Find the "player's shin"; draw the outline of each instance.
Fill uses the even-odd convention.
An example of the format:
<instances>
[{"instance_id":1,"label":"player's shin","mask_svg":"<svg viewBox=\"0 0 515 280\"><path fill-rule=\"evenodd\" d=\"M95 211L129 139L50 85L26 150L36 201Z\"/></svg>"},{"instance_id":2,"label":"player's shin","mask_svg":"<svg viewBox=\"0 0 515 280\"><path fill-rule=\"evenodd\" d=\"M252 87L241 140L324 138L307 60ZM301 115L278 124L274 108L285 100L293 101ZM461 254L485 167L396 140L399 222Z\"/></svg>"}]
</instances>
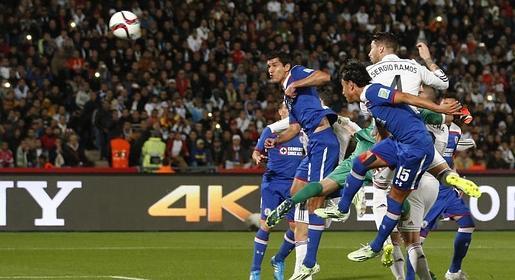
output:
<instances>
[{"instance_id":1,"label":"player's shin","mask_svg":"<svg viewBox=\"0 0 515 280\"><path fill-rule=\"evenodd\" d=\"M375 239L370 244L370 246L374 252L380 252L382 249L384 243L393 230L397 224L399 220L402 208L402 203L395 200L388 196L387 199L387 212L382 221Z\"/></svg>"},{"instance_id":2,"label":"player's shin","mask_svg":"<svg viewBox=\"0 0 515 280\"><path fill-rule=\"evenodd\" d=\"M269 236L269 232L264 230L260 228L256 234L254 241L253 262L252 261L251 271L260 271L263 258L264 257L268 242Z\"/></svg>"},{"instance_id":3,"label":"player's shin","mask_svg":"<svg viewBox=\"0 0 515 280\"><path fill-rule=\"evenodd\" d=\"M394 262L392 266L390 267L391 271L394 276L396 280L400 280L404 279L404 264L405 266L404 256L402 252L401 246L399 244L393 243L394 248L393 251L393 258Z\"/></svg>"},{"instance_id":4,"label":"player's shin","mask_svg":"<svg viewBox=\"0 0 515 280\"><path fill-rule=\"evenodd\" d=\"M353 170L352 170L350 174L346 177L346 182L342 197L338 204L338 208L340 212L344 213L348 213L350 206L355 195L361 187L365 178L366 170L361 174Z\"/></svg>"},{"instance_id":5,"label":"player's shin","mask_svg":"<svg viewBox=\"0 0 515 280\"><path fill-rule=\"evenodd\" d=\"M407 246L409 261L414 270L421 280L432 280L429 270L427 260L424 253L420 243L413 243Z\"/></svg>"},{"instance_id":6,"label":"player's shin","mask_svg":"<svg viewBox=\"0 0 515 280\"><path fill-rule=\"evenodd\" d=\"M308 240L307 249L307 253L303 263L306 267L311 268L316 264L316 260L318 249L320 242L322 234L325 228L325 223L324 219L320 218L315 214L309 214Z\"/></svg>"},{"instance_id":7,"label":"player's shin","mask_svg":"<svg viewBox=\"0 0 515 280\"><path fill-rule=\"evenodd\" d=\"M455 273L462 269L461 268L462 262L467 253L469 247L472 239L472 234L474 230L474 222L470 216L464 216L457 221L460 226L456 234L454 242L454 253L451 265L448 272Z\"/></svg>"},{"instance_id":8,"label":"player's shin","mask_svg":"<svg viewBox=\"0 0 515 280\"><path fill-rule=\"evenodd\" d=\"M285 233L283 242L280 247L278 252L275 256L275 261L280 262L284 262L285 258L289 255L294 248L295 248L294 233L290 228L286 233Z\"/></svg>"}]
</instances>

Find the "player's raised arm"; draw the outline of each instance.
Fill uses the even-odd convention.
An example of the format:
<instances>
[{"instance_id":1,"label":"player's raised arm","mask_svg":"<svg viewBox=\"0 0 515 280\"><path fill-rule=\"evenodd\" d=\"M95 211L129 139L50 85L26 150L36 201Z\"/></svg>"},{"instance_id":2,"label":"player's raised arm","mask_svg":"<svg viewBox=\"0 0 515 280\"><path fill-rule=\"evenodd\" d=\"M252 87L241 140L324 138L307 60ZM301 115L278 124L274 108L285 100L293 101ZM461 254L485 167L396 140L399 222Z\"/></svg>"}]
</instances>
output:
<instances>
[{"instance_id":1,"label":"player's raised arm","mask_svg":"<svg viewBox=\"0 0 515 280\"><path fill-rule=\"evenodd\" d=\"M402 92L396 91L393 101L396 104L403 103L431 110L435 112L449 114L455 114L459 112L461 108L461 104L457 101L447 103L437 104L433 102L428 99Z\"/></svg>"},{"instance_id":2,"label":"player's raised arm","mask_svg":"<svg viewBox=\"0 0 515 280\"><path fill-rule=\"evenodd\" d=\"M318 70L314 70L309 76L293 82L287 87L284 94L290 97L294 97L296 94L294 93L296 88L308 87L315 86L320 86L325 84L330 81L330 75L322 71ZM310 69L306 69L304 71L308 70Z\"/></svg>"},{"instance_id":3,"label":"player's raised arm","mask_svg":"<svg viewBox=\"0 0 515 280\"><path fill-rule=\"evenodd\" d=\"M441 70L439 66L432 60L431 55L428 48L426 44L420 41L417 45L419 52L420 57L423 59L425 64L426 64L427 68L423 66L419 67L421 79L424 84L435 88L441 90L447 89L449 86L449 80L445 73Z\"/></svg>"}]
</instances>

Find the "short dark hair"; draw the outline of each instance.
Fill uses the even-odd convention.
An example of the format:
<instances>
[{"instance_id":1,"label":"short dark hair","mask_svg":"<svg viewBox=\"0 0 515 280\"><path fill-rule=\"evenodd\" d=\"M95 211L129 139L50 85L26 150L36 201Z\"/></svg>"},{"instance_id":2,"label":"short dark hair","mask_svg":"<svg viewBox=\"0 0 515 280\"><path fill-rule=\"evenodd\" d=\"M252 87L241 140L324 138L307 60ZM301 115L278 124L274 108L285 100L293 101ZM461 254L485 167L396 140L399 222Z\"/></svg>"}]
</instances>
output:
<instances>
[{"instance_id":1,"label":"short dark hair","mask_svg":"<svg viewBox=\"0 0 515 280\"><path fill-rule=\"evenodd\" d=\"M267 56L267 60L270 60L276 58L284 65L289 64L291 65L292 64L292 60L290 55L288 53L281 51L274 51Z\"/></svg>"},{"instance_id":2,"label":"short dark hair","mask_svg":"<svg viewBox=\"0 0 515 280\"><path fill-rule=\"evenodd\" d=\"M358 87L363 87L370 83L371 79L370 75L369 74L364 65L358 62L354 61L352 61L342 67L341 75L341 79L345 81L351 81L355 83Z\"/></svg>"},{"instance_id":3,"label":"short dark hair","mask_svg":"<svg viewBox=\"0 0 515 280\"><path fill-rule=\"evenodd\" d=\"M373 35L372 40L378 43L382 44L388 48L390 48L395 52L397 52L399 45L397 38L395 35L389 32L378 32Z\"/></svg>"}]
</instances>

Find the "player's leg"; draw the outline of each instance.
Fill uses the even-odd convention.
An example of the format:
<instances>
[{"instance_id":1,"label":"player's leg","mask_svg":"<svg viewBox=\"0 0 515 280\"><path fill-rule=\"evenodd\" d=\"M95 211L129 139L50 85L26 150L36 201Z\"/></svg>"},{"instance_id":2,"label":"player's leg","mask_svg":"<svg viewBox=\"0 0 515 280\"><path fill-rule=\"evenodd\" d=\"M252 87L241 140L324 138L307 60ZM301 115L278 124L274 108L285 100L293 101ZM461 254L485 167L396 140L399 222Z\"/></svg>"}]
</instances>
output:
<instances>
[{"instance_id":1,"label":"player's leg","mask_svg":"<svg viewBox=\"0 0 515 280\"><path fill-rule=\"evenodd\" d=\"M348 259L355 261L364 261L377 256L381 251L384 243L397 224L401 215L403 202L412 190L417 188L422 175L428 167L433 158L433 149L427 149L395 142L390 139L386 139L375 145L372 150L373 153L386 159L390 166L397 166L391 190L387 198L387 212L382 221L375 239L368 245L349 254Z\"/></svg>"},{"instance_id":2,"label":"player's leg","mask_svg":"<svg viewBox=\"0 0 515 280\"><path fill-rule=\"evenodd\" d=\"M296 258L295 265L294 274L299 273L304 259L306 255L307 251L308 235L307 237L308 232L309 218L307 206L307 203L300 203L295 206L295 248Z\"/></svg>"},{"instance_id":3,"label":"player's leg","mask_svg":"<svg viewBox=\"0 0 515 280\"><path fill-rule=\"evenodd\" d=\"M431 175L425 173L421 179L419 188L412 192L406 200L410 205L409 212L404 215L398 225L399 229L400 230L408 252L409 267L422 279L431 279L427 261L421 245L420 233L423 223L423 221L429 209L431 209L437 199L439 186L439 182ZM414 279L414 274L412 278L408 274L406 279Z\"/></svg>"},{"instance_id":4,"label":"player's leg","mask_svg":"<svg viewBox=\"0 0 515 280\"><path fill-rule=\"evenodd\" d=\"M436 151L433 161L428 169L428 173L429 172L439 180L441 184L450 187L455 187L471 197L480 197L481 193L478 186L474 182L461 177L459 174L452 170L450 168L441 155Z\"/></svg>"},{"instance_id":5,"label":"player's leg","mask_svg":"<svg viewBox=\"0 0 515 280\"><path fill-rule=\"evenodd\" d=\"M289 193L293 196L305 187L307 183L308 179L308 172L309 158L307 155L301 162L297 168L295 176ZM266 222L269 227L275 226L295 205L289 197L280 204L267 215Z\"/></svg>"},{"instance_id":6,"label":"player's leg","mask_svg":"<svg viewBox=\"0 0 515 280\"><path fill-rule=\"evenodd\" d=\"M347 176L342 198L339 203L338 208L341 213L348 213L349 211L350 204L354 196L361 187L365 178L367 171L376 168L390 166L395 166L397 150L395 142L391 139L386 139L373 146L371 150L363 153L353 160L352 169L349 175Z\"/></svg>"},{"instance_id":7,"label":"player's leg","mask_svg":"<svg viewBox=\"0 0 515 280\"><path fill-rule=\"evenodd\" d=\"M269 229L264 220L271 207L279 203L280 201L278 196L274 195L272 188L268 182L263 182L261 186L261 216L260 227L257 232L254 239L253 262L252 260L250 279L260 279L261 266L267 247L269 236Z\"/></svg>"},{"instance_id":8,"label":"player's leg","mask_svg":"<svg viewBox=\"0 0 515 280\"><path fill-rule=\"evenodd\" d=\"M291 252L295 247L295 238L294 233L295 229L294 214L294 209L291 209L286 215L287 219L289 223L289 228L284 235L282 243L277 253L271 259L271 264L273 268L275 280L280 280L284 279L284 275L285 259ZM282 184L278 184L276 190L280 193L282 200L290 198L290 192L291 182L286 182Z\"/></svg>"},{"instance_id":9,"label":"player's leg","mask_svg":"<svg viewBox=\"0 0 515 280\"><path fill-rule=\"evenodd\" d=\"M386 214L387 204L388 187L392 180L394 173L390 168L386 167L385 168L375 169L372 181L374 189L372 206L375 222L378 230L383 218ZM395 228L383 247L383 254L381 257L381 261L384 266L389 267L395 279L404 279L404 257L401 249L402 241L399 233L396 228Z\"/></svg>"},{"instance_id":10,"label":"player's leg","mask_svg":"<svg viewBox=\"0 0 515 280\"><path fill-rule=\"evenodd\" d=\"M448 279L462 279L466 278L461 268L462 262L466 255L472 239L472 234L475 228L475 225L470 213L470 210L463 200L458 194L454 192L449 200L448 205L445 212L445 216L450 216L459 226L454 241L454 252L451 264L445 276Z\"/></svg>"}]
</instances>

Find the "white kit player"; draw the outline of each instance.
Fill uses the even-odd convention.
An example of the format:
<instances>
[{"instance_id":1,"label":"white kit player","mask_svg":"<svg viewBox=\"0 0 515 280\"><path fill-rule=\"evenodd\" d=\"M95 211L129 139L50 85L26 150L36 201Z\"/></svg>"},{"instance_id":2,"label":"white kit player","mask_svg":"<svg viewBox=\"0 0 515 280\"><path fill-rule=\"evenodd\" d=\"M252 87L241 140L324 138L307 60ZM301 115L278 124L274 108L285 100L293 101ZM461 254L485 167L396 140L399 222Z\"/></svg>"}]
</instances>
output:
<instances>
[{"instance_id":1,"label":"white kit player","mask_svg":"<svg viewBox=\"0 0 515 280\"><path fill-rule=\"evenodd\" d=\"M418 95L421 85L425 84L440 90L447 89L449 85L448 79L444 72L432 61L430 53L427 46L423 43L417 44L420 56L428 67L421 65L414 60L408 59L401 59L395 54L398 48L398 42L394 35L390 33L378 33L373 36L369 57L373 65L366 67L374 83L380 83L414 95ZM387 188L393 177L392 171L388 168L384 168L376 171L373 180L374 189L373 202L373 209L376 225L379 227L387 209ZM393 233L393 249L391 245L385 246L385 254L382 259L384 266L394 265L390 267L396 279L404 279L404 259L399 242L400 239L398 233ZM430 166L436 166L436 163L444 162L443 158L434 156L436 161ZM438 181L435 180L436 187L435 190L438 191ZM363 109L364 104L360 104Z\"/></svg>"}]
</instances>

